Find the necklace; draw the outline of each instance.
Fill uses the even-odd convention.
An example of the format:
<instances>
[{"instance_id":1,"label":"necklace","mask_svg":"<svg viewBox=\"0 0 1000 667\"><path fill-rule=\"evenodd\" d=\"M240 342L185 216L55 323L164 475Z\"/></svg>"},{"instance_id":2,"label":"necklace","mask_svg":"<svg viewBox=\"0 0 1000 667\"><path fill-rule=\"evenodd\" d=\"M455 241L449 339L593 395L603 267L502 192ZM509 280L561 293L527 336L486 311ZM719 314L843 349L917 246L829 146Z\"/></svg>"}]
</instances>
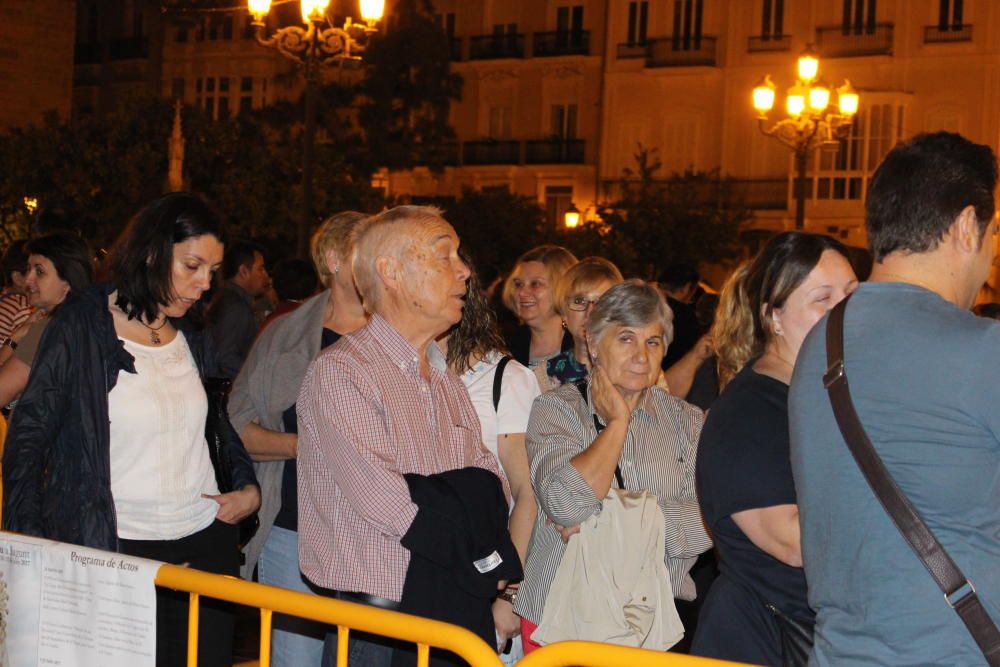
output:
<instances>
[{"instance_id":1,"label":"necklace","mask_svg":"<svg viewBox=\"0 0 1000 667\"><path fill-rule=\"evenodd\" d=\"M158 333L168 322L167 317L164 317L164 321L157 327L152 327L144 323L141 318L136 318L140 324L149 330L150 334L150 340L153 345L158 345L162 342Z\"/></svg>"}]
</instances>

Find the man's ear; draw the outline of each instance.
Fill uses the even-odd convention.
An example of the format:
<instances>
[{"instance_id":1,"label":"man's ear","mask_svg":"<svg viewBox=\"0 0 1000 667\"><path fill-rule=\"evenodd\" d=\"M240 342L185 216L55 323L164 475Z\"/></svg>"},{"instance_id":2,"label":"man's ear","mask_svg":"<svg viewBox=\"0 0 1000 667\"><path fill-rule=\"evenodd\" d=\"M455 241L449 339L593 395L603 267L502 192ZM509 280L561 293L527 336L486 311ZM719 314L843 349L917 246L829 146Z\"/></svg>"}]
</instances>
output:
<instances>
[{"instance_id":1,"label":"man's ear","mask_svg":"<svg viewBox=\"0 0 1000 667\"><path fill-rule=\"evenodd\" d=\"M399 288L401 275L401 265L397 258L389 256L380 256L376 258L375 265L376 271L379 277L387 289L396 290Z\"/></svg>"},{"instance_id":2,"label":"man's ear","mask_svg":"<svg viewBox=\"0 0 1000 667\"><path fill-rule=\"evenodd\" d=\"M244 264L239 266L237 273L237 277L243 280L247 279L250 275L253 266Z\"/></svg>"},{"instance_id":3,"label":"man's ear","mask_svg":"<svg viewBox=\"0 0 1000 667\"><path fill-rule=\"evenodd\" d=\"M970 205L964 208L956 218L950 230L953 242L961 252L975 254L980 250L983 237L979 225L974 206Z\"/></svg>"}]
</instances>

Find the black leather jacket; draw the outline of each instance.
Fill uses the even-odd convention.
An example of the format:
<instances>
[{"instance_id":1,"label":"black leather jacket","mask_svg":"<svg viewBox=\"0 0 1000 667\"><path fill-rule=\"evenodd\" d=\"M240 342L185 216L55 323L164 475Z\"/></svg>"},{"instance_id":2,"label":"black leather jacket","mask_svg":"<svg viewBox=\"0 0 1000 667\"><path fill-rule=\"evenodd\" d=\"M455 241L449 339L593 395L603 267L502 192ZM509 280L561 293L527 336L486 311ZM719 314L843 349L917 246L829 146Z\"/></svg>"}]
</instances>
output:
<instances>
[{"instance_id":1,"label":"black leather jacket","mask_svg":"<svg viewBox=\"0 0 1000 667\"><path fill-rule=\"evenodd\" d=\"M110 466L110 427L107 395L115 385L120 371L135 372L134 360L117 337L106 301L114 286L100 285L78 293L71 293L54 314L43 335L26 387L13 414L3 454L3 529L110 551L118 551L117 522L111 491ZM232 476L234 489L257 484L250 458L238 440L231 444ZM202 377L212 372L205 337L196 332L184 333Z\"/></svg>"}]
</instances>

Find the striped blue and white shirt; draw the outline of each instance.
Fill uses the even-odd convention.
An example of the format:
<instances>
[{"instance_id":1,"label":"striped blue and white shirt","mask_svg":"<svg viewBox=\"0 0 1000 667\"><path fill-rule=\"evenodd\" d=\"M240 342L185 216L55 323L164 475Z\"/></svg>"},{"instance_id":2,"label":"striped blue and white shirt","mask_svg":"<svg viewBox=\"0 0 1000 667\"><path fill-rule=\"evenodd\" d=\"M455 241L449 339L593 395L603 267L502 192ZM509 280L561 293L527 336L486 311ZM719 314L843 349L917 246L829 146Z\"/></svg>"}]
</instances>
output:
<instances>
[{"instance_id":1,"label":"striped blue and white shirt","mask_svg":"<svg viewBox=\"0 0 1000 667\"><path fill-rule=\"evenodd\" d=\"M572 458L588 448L597 436L588 381L586 401L575 384L567 384L539 396L534 403L525 437L533 487L541 509L529 545L524 579L515 606L517 613L535 624L541 620L546 598L565 550L565 545L552 523L569 526L577 525L601 509L602 503L571 462ZM695 586L688 573L698 555L712 547L712 542L705 529L696 496L694 477L697 445L704 418L702 411L657 387L647 389L631 417L619 464L624 485L629 490L647 490L656 495L664 517L665 533L665 559L675 597L689 601L695 597Z\"/></svg>"}]
</instances>

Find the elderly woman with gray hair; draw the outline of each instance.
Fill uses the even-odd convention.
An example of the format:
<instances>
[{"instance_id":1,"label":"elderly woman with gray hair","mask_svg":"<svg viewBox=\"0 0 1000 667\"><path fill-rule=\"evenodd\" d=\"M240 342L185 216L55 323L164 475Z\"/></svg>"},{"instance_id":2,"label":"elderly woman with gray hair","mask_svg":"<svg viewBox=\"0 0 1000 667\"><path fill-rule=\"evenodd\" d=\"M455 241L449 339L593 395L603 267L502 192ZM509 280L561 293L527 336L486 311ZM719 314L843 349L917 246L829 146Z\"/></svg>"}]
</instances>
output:
<instances>
[{"instance_id":1,"label":"elderly woman with gray hair","mask_svg":"<svg viewBox=\"0 0 1000 667\"><path fill-rule=\"evenodd\" d=\"M696 448L703 422L703 412L655 386L661 362L672 336L672 315L656 287L636 279L611 287L595 305L586 323L586 337L592 371L588 380L564 385L537 398L527 427L526 442L533 487L541 509L530 542L523 583L514 610L522 616L522 635L526 653L539 646L530 639L543 615L547 598L570 537L581 523L602 510L602 502L613 488L654 493L663 516L665 544L664 558L674 596L685 601L695 598L695 587L688 574L698 555L712 546L704 527L695 493L694 476Z\"/></svg>"}]
</instances>

